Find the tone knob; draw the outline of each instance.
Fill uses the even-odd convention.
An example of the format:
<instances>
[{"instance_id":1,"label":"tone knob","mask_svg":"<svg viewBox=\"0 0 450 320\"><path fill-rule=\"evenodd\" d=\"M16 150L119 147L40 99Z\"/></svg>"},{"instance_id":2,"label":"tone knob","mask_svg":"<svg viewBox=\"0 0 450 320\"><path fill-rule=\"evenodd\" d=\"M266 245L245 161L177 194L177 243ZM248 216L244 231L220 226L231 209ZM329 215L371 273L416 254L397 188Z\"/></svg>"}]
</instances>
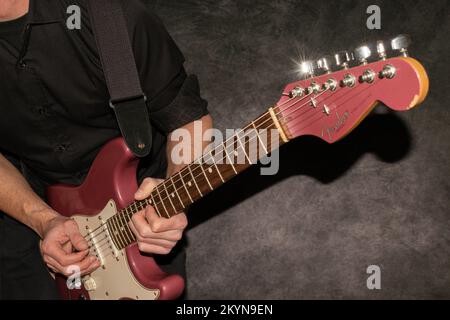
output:
<instances>
[{"instance_id":1,"label":"tone knob","mask_svg":"<svg viewBox=\"0 0 450 320\"><path fill-rule=\"evenodd\" d=\"M401 34L403 35L398 35L398 36L391 40L391 46L392 50L401 52L404 57L408 56L408 52L407 50L411 43L411 39L409 35Z\"/></svg>"},{"instance_id":2,"label":"tone knob","mask_svg":"<svg viewBox=\"0 0 450 320\"><path fill-rule=\"evenodd\" d=\"M386 49L383 41L377 41L377 52L380 59L385 60L386 60L387 55L386 53Z\"/></svg>"},{"instance_id":3,"label":"tone knob","mask_svg":"<svg viewBox=\"0 0 450 320\"><path fill-rule=\"evenodd\" d=\"M343 68L347 69L349 64L353 57L352 56L349 52L345 51L341 51L337 53L336 53L334 57L335 58L335 62L337 66Z\"/></svg>"},{"instance_id":4,"label":"tone knob","mask_svg":"<svg viewBox=\"0 0 450 320\"><path fill-rule=\"evenodd\" d=\"M317 68L325 73L329 73L331 72L331 68L330 57L327 56L320 59L316 62L317 64Z\"/></svg>"},{"instance_id":5,"label":"tone knob","mask_svg":"<svg viewBox=\"0 0 450 320\"><path fill-rule=\"evenodd\" d=\"M355 55L356 60L362 64L367 64L368 59L370 58L372 54L372 50L366 45L365 45L357 48L354 53Z\"/></svg>"}]
</instances>

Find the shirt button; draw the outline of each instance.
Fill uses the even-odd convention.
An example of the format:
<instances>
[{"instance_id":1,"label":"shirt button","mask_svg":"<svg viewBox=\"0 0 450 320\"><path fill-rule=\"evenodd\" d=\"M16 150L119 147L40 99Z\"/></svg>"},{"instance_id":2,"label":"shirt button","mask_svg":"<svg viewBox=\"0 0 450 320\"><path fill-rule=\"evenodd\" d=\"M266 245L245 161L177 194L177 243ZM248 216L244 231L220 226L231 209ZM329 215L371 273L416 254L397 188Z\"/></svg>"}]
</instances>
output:
<instances>
[{"instance_id":1,"label":"shirt button","mask_svg":"<svg viewBox=\"0 0 450 320\"><path fill-rule=\"evenodd\" d=\"M66 146L68 145L62 144L58 144L56 148L58 152L62 152L66 151L68 147Z\"/></svg>"},{"instance_id":2,"label":"shirt button","mask_svg":"<svg viewBox=\"0 0 450 320\"><path fill-rule=\"evenodd\" d=\"M20 60L18 64L19 68L21 69L25 69L27 66L26 62L24 60Z\"/></svg>"}]
</instances>

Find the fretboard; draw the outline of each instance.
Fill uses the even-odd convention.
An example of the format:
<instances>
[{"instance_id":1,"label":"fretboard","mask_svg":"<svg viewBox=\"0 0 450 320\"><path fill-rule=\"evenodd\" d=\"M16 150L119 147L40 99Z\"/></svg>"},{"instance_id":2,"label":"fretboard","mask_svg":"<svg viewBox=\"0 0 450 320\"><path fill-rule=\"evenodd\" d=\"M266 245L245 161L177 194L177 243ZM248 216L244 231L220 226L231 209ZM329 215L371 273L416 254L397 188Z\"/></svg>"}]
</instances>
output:
<instances>
[{"instance_id":1,"label":"fretboard","mask_svg":"<svg viewBox=\"0 0 450 320\"><path fill-rule=\"evenodd\" d=\"M241 130L237 130L236 134L210 150L208 150L199 158L162 182L155 188L147 199L136 201L120 211L108 220L107 224L116 246L121 249L136 241L128 225L132 215L150 205L154 207L156 212L160 217L169 218L186 210L189 206L243 171L284 143L284 141L278 133L278 124L270 112L266 112Z\"/></svg>"}]
</instances>

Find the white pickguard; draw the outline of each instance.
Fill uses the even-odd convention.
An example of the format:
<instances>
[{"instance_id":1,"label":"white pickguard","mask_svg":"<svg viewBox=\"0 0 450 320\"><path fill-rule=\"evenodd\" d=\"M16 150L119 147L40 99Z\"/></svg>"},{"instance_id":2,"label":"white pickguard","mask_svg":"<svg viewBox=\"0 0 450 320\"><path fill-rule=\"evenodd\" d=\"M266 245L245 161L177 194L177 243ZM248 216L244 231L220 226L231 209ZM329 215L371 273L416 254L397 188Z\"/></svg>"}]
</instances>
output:
<instances>
[{"instance_id":1,"label":"white pickguard","mask_svg":"<svg viewBox=\"0 0 450 320\"><path fill-rule=\"evenodd\" d=\"M117 212L116 206L114 201L110 200L104 209L97 216L74 216L72 217L77 223L82 234L89 232L94 235L93 240L99 252L99 256L102 266L89 275L83 277L82 281L85 288L88 292L91 299L96 300L114 300L126 298L144 300L153 300L159 298L159 289L147 289L139 283L135 278L128 265L125 249L118 251L111 240L109 244L105 243L105 236L109 237L106 231L96 236L100 231L98 227Z\"/></svg>"}]
</instances>

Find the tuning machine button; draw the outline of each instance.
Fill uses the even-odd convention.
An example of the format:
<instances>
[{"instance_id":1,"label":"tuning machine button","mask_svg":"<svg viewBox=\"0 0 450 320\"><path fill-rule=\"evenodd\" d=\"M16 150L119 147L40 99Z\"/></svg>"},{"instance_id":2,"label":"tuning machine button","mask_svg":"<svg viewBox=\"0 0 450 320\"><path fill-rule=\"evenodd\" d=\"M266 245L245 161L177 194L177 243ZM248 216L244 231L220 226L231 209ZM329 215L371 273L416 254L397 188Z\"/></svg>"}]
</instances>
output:
<instances>
[{"instance_id":1,"label":"tuning machine button","mask_svg":"<svg viewBox=\"0 0 450 320\"><path fill-rule=\"evenodd\" d=\"M327 56L317 60L316 65L317 63L317 69L325 73L331 73L331 61L330 57Z\"/></svg>"},{"instance_id":2,"label":"tuning machine button","mask_svg":"<svg viewBox=\"0 0 450 320\"><path fill-rule=\"evenodd\" d=\"M395 38L391 40L391 46L392 50L397 51L398 51L403 54L402 55L406 57L408 56L408 52L407 50L411 43L411 39L409 35L402 34L395 37Z\"/></svg>"},{"instance_id":3,"label":"tuning machine button","mask_svg":"<svg viewBox=\"0 0 450 320\"><path fill-rule=\"evenodd\" d=\"M346 69L348 68L349 64L353 59L353 57L349 52L345 51L340 51L334 55L336 65L339 67Z\"/></svg>"},{"instance_id":4,"label":"tuning machine button","mask_svg":"<svg viewBox=\"0 0 450 320\"><path fill-rule=\"evenodd\" d=\"M300 63L300 67L301 73L307 76L308 77L312 77L314 76L315 68L314 63L311 61L304 61Z\"/></svg>"},{"instance_id":5,"label":"tuning machine button","mask_svg":"<svg viewBox=\"0 0 450 320\"><path fill-rule=\"evenodd\" d=\"M355 57L355 59L359 62L364 65L366 65L368 60L371 56L372 55L372 51L369 46L365 45L357 48L354 53Z\"/></svg>"},{"instance_id":6,"label":"tuning machine button","mask_svg":"<svg viewBox=\"0 0 450 320\"><path fill-rule=\"evenodd\" d=\"M386 60L387 55L385 46L383 41L377 41L377 45L376 46L378 55L380 59L385 60Z\"/></svg>"}]
</instances>

